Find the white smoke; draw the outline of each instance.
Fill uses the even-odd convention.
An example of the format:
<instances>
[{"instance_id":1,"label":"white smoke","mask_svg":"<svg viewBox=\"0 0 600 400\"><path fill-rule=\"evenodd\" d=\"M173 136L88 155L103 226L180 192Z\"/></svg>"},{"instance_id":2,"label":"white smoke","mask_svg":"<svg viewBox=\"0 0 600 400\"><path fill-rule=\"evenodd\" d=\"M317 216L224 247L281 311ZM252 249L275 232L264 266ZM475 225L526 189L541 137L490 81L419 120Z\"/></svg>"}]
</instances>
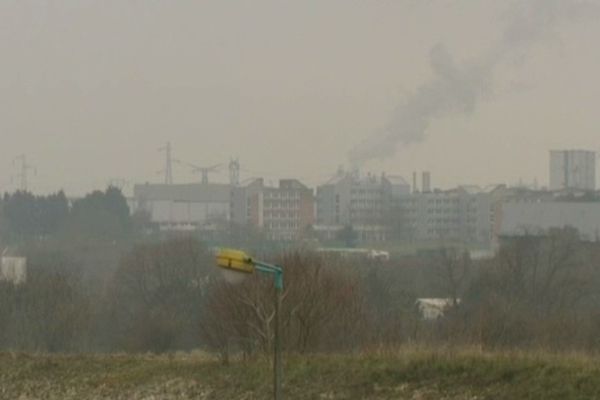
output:
<instances>
[{"instance_id":1,"label":"white smoke","mask_svg":"<svg viewBox=\"0 0 600 400\"><path fill-rule=\"evenodd\" d=\"M586 17L597 18L600 13L600 7L587 1L553 0L516 1L506 15L507 24L501 39L484 54L472 62L461 65L457 65L453 58L443 45L437 44L429 52L430 65L434 75L433 79L423 84L396 109L390 120L380 132L368 138L349 152L349 160L354 169L373 159L383 159L393 156L401 145L408 145L425 140L428 128L432 121L445 115L461 113L466 115L473 113L480 101L492 94L492 85L494 69L508 58L526 55L531 45L554 37L560 23L579 20Z\"/></svg>"}]
</instances>

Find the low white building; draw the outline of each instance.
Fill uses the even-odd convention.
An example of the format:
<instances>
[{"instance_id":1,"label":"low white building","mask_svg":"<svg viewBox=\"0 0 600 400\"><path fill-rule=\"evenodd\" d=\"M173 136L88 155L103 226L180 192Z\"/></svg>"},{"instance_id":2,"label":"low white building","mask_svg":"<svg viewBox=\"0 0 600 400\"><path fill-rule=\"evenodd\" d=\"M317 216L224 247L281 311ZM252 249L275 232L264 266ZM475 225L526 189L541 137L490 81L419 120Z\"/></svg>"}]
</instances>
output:
<instances>
[{"instance_id":1,"label":"low white building","mask_svg":"<svg viewBox=\"0 0 600 400\"><path fill-rule=\"evenodd\" d=\"M416 305L419 312L421 316L424 320L435 320L439 318L443 317L446 311L454 306L454 300L450 298L420 298L416 300ZM460 305L460 299L456 299L456 303Z\"/></svg>"},{"instance_id":2,"label":"low white building","mask_svg":"<svg viewBox=\"0 0 600 400\"><path fill-rule=\"evenodd\" d=\"M592 241L600 241L600 202L550 201L528 202L518 201L504 203L500 232L504 236L517 236L527 234L541 234L553 228L560 228L571 227L578 230L583 240Z\"/></svg>"},{"instance_id":3,"label":"low white building","mask_svg":"<svg viewBox=\"0 0 600 400\"><path fill-rule=\"evenodd\" d=\"M210 224L216 221L227 221L230 217L231 186L227 184L207 183L199 183L195 184L148 184L134 185L133 211L142 210L150 214L151 221L157 223L162 230L194 230Z\"/></svg>"},{"instance_id":4,"label":"low white building","mask_svg":"<svg viewBox=\"0 0 600 400\"><path fill-rule=\"evenodd\" d=\"M9 249L4 249L0 262L0 280L11 282L15 284L20 284L25 282L27 277L27 258L14 255Z\"/></svg>"}]
</instances>

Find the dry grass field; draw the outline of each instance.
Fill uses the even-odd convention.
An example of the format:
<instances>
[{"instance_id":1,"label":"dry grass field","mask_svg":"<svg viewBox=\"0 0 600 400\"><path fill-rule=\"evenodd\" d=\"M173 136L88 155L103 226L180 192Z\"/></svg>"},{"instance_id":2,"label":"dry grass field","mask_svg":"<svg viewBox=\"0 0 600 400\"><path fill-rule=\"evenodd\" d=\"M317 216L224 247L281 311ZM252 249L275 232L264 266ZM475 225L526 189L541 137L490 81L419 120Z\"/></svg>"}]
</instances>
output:
<instances>
[{"instance_id":1,"label":"dry grass field","mask_svg":"<svg viewBox=\"0 0 600 400\"><path fill-rule=\"evenodd\" d=\"M441 399L600 399L600 360L590 356L574 355L553 355L545 353L488 353L466 350L438 350L405 349L396 351L374 352L368 354L286 357L284 394L286 399L412 399L416 400ZM203 354L147 355L52 355L1 353L0 358L0 399L249 399L269 399L271 394L271 374L269 362L265 360L238 361L226 366Z\"/></svg>"}]
</instances>

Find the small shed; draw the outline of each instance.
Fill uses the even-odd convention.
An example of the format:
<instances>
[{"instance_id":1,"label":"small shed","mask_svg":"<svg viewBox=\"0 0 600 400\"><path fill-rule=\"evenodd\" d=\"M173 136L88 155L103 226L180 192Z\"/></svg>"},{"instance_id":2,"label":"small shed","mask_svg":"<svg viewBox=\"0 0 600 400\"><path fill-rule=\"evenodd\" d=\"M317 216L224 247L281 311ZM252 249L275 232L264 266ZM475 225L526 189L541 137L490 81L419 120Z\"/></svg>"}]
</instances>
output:
<instances>
[{"instance_id":1,"label":"small shed","mask_svg":"<svg viewBox=\"0 0 600 400\"><path fill-rule=\"evenodd\" d=\"M17 285L25 282L27 275L27 259L19 254L17 250L8 247L3 250L0 265L0 281L7 281Z\"/></svg>"},{"instance_id":2,"label":"small shed","mask_svg":"<svg viewBox=\"0 0 600 400\"><path fill-rule=\"evenodd\" d=\"M435 320L439 318L444 316L444 313L454 305L454 300L451 298L420 298L416 300L416 305L421 316L425 320ZM457 299L457 303L460 303L460 299Z\"/></svg>"}]
</instances>

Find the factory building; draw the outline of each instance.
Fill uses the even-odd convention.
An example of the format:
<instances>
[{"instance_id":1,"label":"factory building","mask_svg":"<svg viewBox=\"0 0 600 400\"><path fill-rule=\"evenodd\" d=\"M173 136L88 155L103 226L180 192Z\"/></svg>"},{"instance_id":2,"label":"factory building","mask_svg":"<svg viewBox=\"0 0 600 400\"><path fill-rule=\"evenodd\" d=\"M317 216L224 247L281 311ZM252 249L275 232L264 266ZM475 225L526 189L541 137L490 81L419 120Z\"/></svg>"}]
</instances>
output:
<instances>
[{"instance_id":1,"label":"factory building","mask_svg":"<svg viewBox=\"0 0 600 400\"><path fill-rule=\"evenodd\" d=\"M336 233L345 226L350 225L358 235L359 240L369 242L386 240L389 229L389 225L386 220L391 210L394 198L397 198L410 195L410 186L402 177L382 175L378 176L370 174L364 177L359 177L358 173L347 173L341 170L333 179L317 188L317 224L314 228L327 239L333 239Z\"/></svg>"},{"instance_id":2,"label":"factory building","mask_svg":"<svg viewBox=\"0 0 600 400\"><path fill-rule=\"evenodd\" d=\"M494 237L496 194L497 186L482 188L475 186L461 186L455 189L444 191L439 190L423 192L416 192L402 199L400 208L404 215L405 222L411 238L416 241L436 241L459 242L486 247L490 247Z\"/></svg>"},{"instance_id":3,"label":"factory building","mask_svg":"<svg viewBox=\"0 0 600 400\"><path fill-rule=\"evenodd\" d=\"M472 186L463 186L449 191L433 190L431 186L431 175L428 171L421 174L421 187L418 191L417 174L413 174L413 188L401 177L369 175L360 179L356 174L339 174L327 184L317 187L317 230L328 239L333 239L336 231L349 224L358 235L358 240L369 242L390 240L394 230L401 230L401 240L462 242L486 248L490 247L494 239L497 205L500 200L501 187L496 185L484 188Z\"/></svg>"},{"instance_id":4,"label":"factory building","mask_svg":"<svg viewBox=\"0 0 600 400\"><path fill-rule=\"evenodd\" d=\"M133 211L143 210L148 213L152 221L158 224L161 230L189 230L208 229L216 223L229 220L230 212L231 186L227 184L209 183L196 183L192 184L143 184L134 186Z\"/></svg>"},{"instance_id":5,"label":"factory building","mask_svg":"<svg viewBox=\"0 0 600 400\"><path fill-rule=\"evenodd\" d=\"M600 241L600 201L510 201L504 204L500 235L505 236L536 235L545 234L549 229L570 227L577 229L582 240L591 241Z\"/></svg>"},{"instance_id":6,"label":"factory building","mask_svg":"<svg viewBox=\"0 0 600 400\"><path fill-rule=\"evenodd\" d=\"M247 185L233 188L231 199L231 221L241 224L248 224L262 229L270 240L293 240L299 238L306 229L314 223L314 195L313 190L307 187L299 181L294 179L288 179L280 180L279 186L267 186L261 177Z\"/></svg>"},{"instance_id":7,"label":"factory building","mask_svg":"<svg viewBox=\"0 0 600 400\"><path fill-rule=\"evenodd\" d=\"M563 150L559 151L550 151L550 190L554 191L569 190L586 190L593 191L596 187L596 155L594 151L578 150Z\"/></svg>"}]
</instances>

